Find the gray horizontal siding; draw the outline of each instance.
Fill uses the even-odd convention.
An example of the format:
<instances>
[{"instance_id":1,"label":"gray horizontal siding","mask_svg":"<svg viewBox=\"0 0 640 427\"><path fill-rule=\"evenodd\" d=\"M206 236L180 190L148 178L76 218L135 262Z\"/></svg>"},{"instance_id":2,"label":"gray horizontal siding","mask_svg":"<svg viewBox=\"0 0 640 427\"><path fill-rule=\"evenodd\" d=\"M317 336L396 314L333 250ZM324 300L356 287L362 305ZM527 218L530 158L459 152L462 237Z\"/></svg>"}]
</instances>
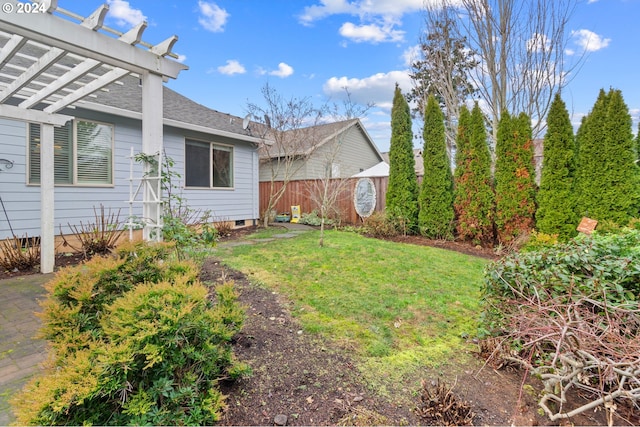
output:
<instances>
[{"instance_id":1,"label":"gray horizontal siding","mask_svg":"<svg viewBox=\"0 0 640 427\"><path fill-rule=\"evenodd\" d=\"M70 225L80 226L81 222L85 224L95 222L96 212L102 204L107 213L120 211L119 219L124 222L129 214L130 170L131 166L130 155L131 146L136 154L141 151L141 125L140 121L77 109L74 113L79 117L114 124L115 133L114 170L114 186L107 187L56 186L54 220L56 232L70 233ZM190 207L203 211L210 210L216 218L233 221L257 218L258 203L257 162L252 144L232 140L214 141L209 135L189 133L172 127L165 127L164 141L166 154L175 161L175 169L184 177L184 135L214 142L232 143L234 147L234 170L235 188L231 190L186 190L178 179L175 184ZM7 215L0 209L0 239L12 236L9 223L18 237L40 235L40 186L26 185L27 177L27 125L22 122L0 119L0 158L5 158L14 162L13 168L7 170L0 164L0 196L5 206ZM142 203L134 203L132 214L138 217L142 215ZM141 178L142 166L134 162L134 177ZM142 200L141 194L136 200Z\"/></svg>"},{"instance_id":2,"label":"gray horizontal siding","mask_svg":"<svg viewBox=\"0 0 640 427\"><path fill-rule=\"evenodd\" d=\"M325 178L327 164L336 163L340 166L340 178L348 178L379 163L382 159L368 141L361 129L357 126L352 126L334 140L329 141L316 149L306 161L301 165L302 160L297 160L292 169L297 171L288 178L292 180L320 179ZM260 182L271 181L272 167L267 163L260 165ZM283 181L284 173L277 173L275 181ZM336 143L340 144L339 150L334 147Z\"/></svg>"}]
</instances>

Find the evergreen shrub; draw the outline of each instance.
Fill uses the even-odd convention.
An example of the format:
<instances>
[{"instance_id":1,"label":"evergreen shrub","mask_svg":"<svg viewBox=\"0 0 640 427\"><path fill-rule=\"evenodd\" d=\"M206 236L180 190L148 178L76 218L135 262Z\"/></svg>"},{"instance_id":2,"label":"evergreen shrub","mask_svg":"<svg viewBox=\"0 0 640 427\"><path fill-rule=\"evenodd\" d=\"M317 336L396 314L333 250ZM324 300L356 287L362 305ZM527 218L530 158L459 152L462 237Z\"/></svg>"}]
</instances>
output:
<instances>
[{"instance_id":1,"label":"evergreen shrub","mask_svg":"<svg viewBox=\"0 0 640 427\"><path fill-rule=\"evenodd\" d=\"M640 231L627 228L620 234L604 234L597 231L590 236L580 235L566 243L561 243L536 251L513 253L489 265L485 273L485 281L483 289L485 329L491 332L499 332L504 319L508 317L514 302L532 296L538 297L542 300L554 298L560 301L568 301L583 296L612 305L624 305L640 299Z\"/></svg>"},{"instance_id":2,"label":"evergreen shrub","mask_svg":"<svg viewBox=\"0 0 640 427\"><path fill-rule=\"evenodd\" d=\"M226 283L217 287L215 297L209 297L209 289L197 280L197 270L194 265L165 257L170 245L148 245L138 244L121 249L116 259L96 258L82 266L62 271L48 286L49 294L44 306L44 333L53 343L49 365L43 374L32 379L12 401L19 424L56 425L110 425L143 424L160 425L211 424L217 422L224 405L224 399L217 387L219 380L227 378L233 379L249 371L246 366L233 360L230 343L233 336L242 326L244 315L232 283Z\"/></svg>"},{"instance_id":3,"label":"evergreen shrub","mask_svg":"<svg viewBox=\"0 0 640 427\"><path fill-rule=\"evenodd\" d=\"M374 211L369 217L365 218L363 223L364 233L376 237L391 237L401 234L400 226L397 220L388 216L385 212Z\"/></svg>"}]
</instances>

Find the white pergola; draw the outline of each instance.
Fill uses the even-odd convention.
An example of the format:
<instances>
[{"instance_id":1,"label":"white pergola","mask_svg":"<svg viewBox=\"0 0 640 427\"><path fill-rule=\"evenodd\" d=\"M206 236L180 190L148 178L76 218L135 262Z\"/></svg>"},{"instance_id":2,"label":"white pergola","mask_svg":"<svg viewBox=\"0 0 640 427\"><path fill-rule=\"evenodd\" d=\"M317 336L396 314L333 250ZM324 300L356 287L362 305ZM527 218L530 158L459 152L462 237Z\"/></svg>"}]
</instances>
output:
<instances>
[{"instance_id":1,"label":"white pergola","mask_svg":"<svg viewBox=\"0 0 640 427\"><path fill-rule=\"evenodd\" d=\"M177 78L180 71L189 68L170 58L176 35L152 47L140 39L146 26L144 22L123 34L102 26L109 6L103 5L86 19L58 7L58 0L40 0L39 13L17 13L20 3L14 0L3 0L3 7L0 13L0 117L37 123L41 123L41 184L41 272L53 272L55 262L54 195L54 127L63 125L74 117L59 113L64 109L73 109L76 102L129 74L138 74L142 83L142 153L153 155L163 151L163 82L170 78ZM149 201L150 195L145 192L143 202L143 218L155 218L160 205ZM151 231L147 225L143 234L148 239ZM76 22L61 16L72 17Z\"/></svg>"}]
</instances>

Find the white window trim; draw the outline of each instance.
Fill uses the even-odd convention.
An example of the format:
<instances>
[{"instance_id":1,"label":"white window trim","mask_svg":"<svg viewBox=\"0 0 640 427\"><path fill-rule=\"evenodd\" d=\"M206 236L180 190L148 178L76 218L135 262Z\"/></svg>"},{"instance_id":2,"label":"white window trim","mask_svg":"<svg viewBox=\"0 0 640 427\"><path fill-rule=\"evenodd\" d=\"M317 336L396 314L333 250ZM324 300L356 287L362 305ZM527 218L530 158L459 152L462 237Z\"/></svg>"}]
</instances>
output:
<instances>
[{"instance_id":1,"label":"white window trim","mask_svg":"<svg viewBox=\"0 0 640 427\"><path fill-rule=\"evenodd\" d=\"M94 120L79 118L72 120L72 134L73 164L72 183L54 183L54 187L78 187L89 188L93 187L100 188L115 188L115 125L111 123ZM77 121L90 122L111 127L111 178L112 182L107 184L93 183L79 183L77 176L77 166L78 162L77 151ZM26 170L26 186L40 187L40 183L34 183L30 182L31 172L30 129L31 124L39 125L40 123L26 122L26 136L27 140L26 149L27 153Z\"/></svg>"},{"instance_id":2,"label":"white window trim","mask_svg":"<svg viewBox=\"0 0 640 427\"><path fill-rule=\"evenodd\" d=\"M207 140L189 137L184 139L184 166L183 170L184 174L185 189L194 190L212 190L231 191L235 190L235 185L236 181L235 176L235 146L231 144L220 143ZM187 174L186 155L187 143L188 141L201 143L209 145L209 175L210 187L190 186L186 186L186 172ZM213 178L213 172L212 151L214 146L222 147L226 147L230 148L231 156L231 175L232 185L229 187L215 187L212 182Z\"/></svg>"}]
</instances>

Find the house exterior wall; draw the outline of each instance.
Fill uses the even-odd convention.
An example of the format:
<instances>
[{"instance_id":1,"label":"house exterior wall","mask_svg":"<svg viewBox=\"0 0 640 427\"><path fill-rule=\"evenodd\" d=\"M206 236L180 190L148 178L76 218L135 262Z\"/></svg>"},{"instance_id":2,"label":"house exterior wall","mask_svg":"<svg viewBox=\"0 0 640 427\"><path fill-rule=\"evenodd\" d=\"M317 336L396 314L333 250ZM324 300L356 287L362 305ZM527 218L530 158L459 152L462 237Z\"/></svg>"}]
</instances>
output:
<instances>
[{"instance_id":1,"label":"house exterior wall","mask_svg":"<svg viewBox=\"0 0 640 427\"><path fill-rule=\"evenodd\" d=\"M296 173L291 176L290 180L320 179L325 177L326 169L331 162L337 164L340 174L334 178L347 178L380 162L382 159L368 141L359 126L352 126L336 138L327 142L321 146L306 160L301 159L296 161L294 168L298 168ZM260 182L271 181L271 168L267 162L260 164ZM275 181L282 181L284 178L283 174L277 174ZM340 143L340 148L336 151L335 144Z\"/></svg>"},{"instance_id":2,"label":"house exterior wall","mask_svg":"<svg viewBox=\"0 0 640 427\"><path fill-rule=\"evenodd\" d=\"M99 211L100 205L104 205L106 212L117 213L120 209L119 220L124 223L129 215L130 173L131 164L130 153L132 146L135 154L141 152L141 122L137 120L79 109L72 113L79 118L114 124L114 185L107 187L85 186L56 186L54 221L57 233L69 234L71 230L68 224L80 226L80 222L85 224L95 222L94 206ZM258 184L257 180L258 156L254 146L245 141L216 138L215 136L164 126L164 146L167 155L175 161L175 170L184 178L185 136L196 137L201 140L231 144L234 148L234 187L230 189L184 189L182 180L177 190L190 207L203 211L210 210L214 221L245 221L246 225L251 225L253 219L258 218ZM6 169L0 162L0 195L5 209L0 211L0 239L11 237L13 231L17 237L40 236L40 185L27 185L27 123L0 118L0 158L14 162L13 167ZM142 165L133 162L133 176L140 179L142 172ZM138 217L142 216L142 203L134 203L132 214ZM134 190L139 180L133 182ZM136 200L142 200L142 193Z\"/></svg>"},{"instance_id":3,"label":"house exterior wall","mask_svg":"<svg viewBox=\"0 0 640 427\"><path fill-rule=\"evenodd\" d=\"M334 164L332 178L347 178L357 173L367 169L378 163L382 160L378 154L368 142L360 129L356 126L352 126L343 134L319 148L309 160L306 165L305 175L298 174L295 179L318 179L326 177L327 168L333 163ZM340 174L335 175L336 171Z\"/></svg>"}]
</instances>

